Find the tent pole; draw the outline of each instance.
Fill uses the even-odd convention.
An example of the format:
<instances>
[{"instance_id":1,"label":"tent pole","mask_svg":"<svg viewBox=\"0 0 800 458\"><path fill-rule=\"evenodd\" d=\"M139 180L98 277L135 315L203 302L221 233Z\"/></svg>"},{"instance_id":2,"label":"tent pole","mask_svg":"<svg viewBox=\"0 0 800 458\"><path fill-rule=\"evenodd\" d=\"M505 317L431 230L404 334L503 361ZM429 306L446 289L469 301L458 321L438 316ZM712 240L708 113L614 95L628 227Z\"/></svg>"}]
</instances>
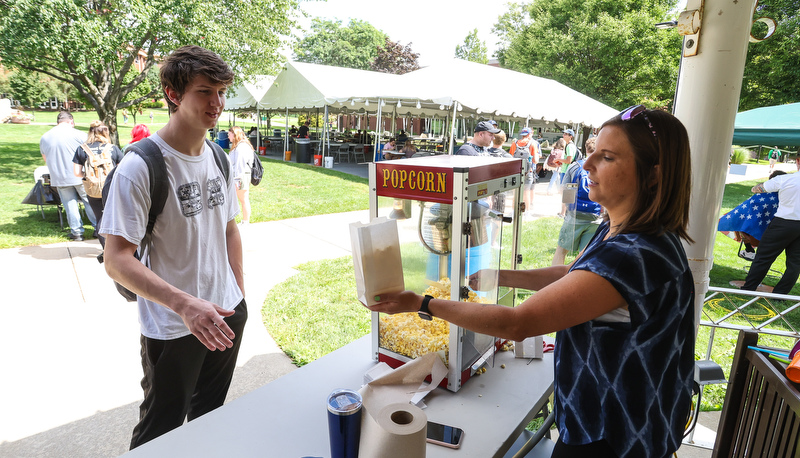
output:
<instances>
[{"instance_id":1,"label":"tent pole","mask_svg":"<svg viewBox=\"0 0 800 458\"><path fill-rule=\"evenodd\" d=\"M289 143L289 135L288 137L289 129L289 122L288 118L289 114L289 110L287 106L285 114L285 121L284 142L284 161L286 161L286 151L288 151Z\"/></svg>"},{"instance_id":2,"label":"tent pole","mask_svg":"<svg viewBox=\"0 0 800 458\"><path fill-rule=\"evenodd\" d=\"M456 118L458 102L454 100L453 103L453 112L451 120L449 139L449 143L448 154L453 156L454 143L454 139L456 123Z\"/></svg>"},{"instance_id":3,"label":"tent pole","mask_svg":"<svg viewBox=\"0 0 800 458\"><path fill-rule=\"evenodd\" d=\"M378 98L378 107L376 117L376 129L375 142L372 161L370 162L375 162L376 159L380 150L380 146L382 138L382 108L382 98Z\"/></svg>"},{"instance_id":4,"label":"tent pole","mask_svg":"<svg viewBox=\"0 0 800 458\"><path fill-rule=\"evenodd\" d=\"M328 109L328 105L326 104L324 109L323 132L323 137L321 140L321 149L320 153L323 157L323 162L326 150L329 150L329 138L328 117L329 110ZM327 142L327 148L325 147ZM324 165L324 163L320 165Z\"/></svg>"}]
</instances>

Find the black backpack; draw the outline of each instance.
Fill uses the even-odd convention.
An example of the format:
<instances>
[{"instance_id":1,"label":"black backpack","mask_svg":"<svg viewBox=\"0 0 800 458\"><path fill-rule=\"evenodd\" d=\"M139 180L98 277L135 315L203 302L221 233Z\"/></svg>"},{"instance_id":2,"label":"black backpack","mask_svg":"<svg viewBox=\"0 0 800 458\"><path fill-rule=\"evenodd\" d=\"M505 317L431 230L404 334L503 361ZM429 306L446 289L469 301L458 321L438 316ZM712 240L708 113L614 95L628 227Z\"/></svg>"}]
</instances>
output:
<instances>
[{"instance_id":1,"label":"black backpack","mask_svg":"<svg viewBox=\"0 0 800 458\"><path fill-rule=\"evenodd\" d=\"M253 159L254 157L254 162L251 171L251 185L255 186L259 185L263 177L263 167L261 162L259 158L254 154Z\"/></svg>"},{"instance_id":2,"label":"black backpack","mask_svg":"<svg viewBox=\"0 0 800 458\"><path fill-rule=\"evenodd\" d=\"M168 181L166 165L159 147L150 138L146 138L127 147L126 154L130 152L136 154L142 158L147 166L149 177L149 191L151 198L151 206L148 213L148 221L144 238L134 254L137 260L141 259L141 247L148 244L158 215L162 212L167 199L168 187ZM205 142L211 146L216 164L223 173L226 183L229 179L229 162L223 149L217 144L206 139ZM106 203L116 167L106 177L102 193L103 208ZM132 302L137 301L137 295L118 283L114 282L117 290L127 301Z\"/></svg>"}]
</instances>

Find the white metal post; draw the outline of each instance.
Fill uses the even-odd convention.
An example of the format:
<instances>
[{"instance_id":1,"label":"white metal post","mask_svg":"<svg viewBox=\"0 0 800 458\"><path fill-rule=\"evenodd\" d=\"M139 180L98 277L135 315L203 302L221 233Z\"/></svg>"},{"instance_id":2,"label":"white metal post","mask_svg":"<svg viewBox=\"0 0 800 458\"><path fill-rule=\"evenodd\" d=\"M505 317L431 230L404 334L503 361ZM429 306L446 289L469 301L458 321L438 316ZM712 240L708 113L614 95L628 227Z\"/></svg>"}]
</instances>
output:
<instances>
[{"instance_id":1,"label":"white metal post","mask_svg":"<svg viewBox=\"0 0 800 458\"><path fill-rule=\"evenodd\" d=\"M704 297L709 285L709 273L713 263L713 252L717 223L720 210L742 81L748 42L756 0L742 0L733 2L726 0L688 0L687 10L700 10L702 17L699 33L687 36L684 41L682 61L675 104L675 114L687 128L692 152L692 190L688 233L695 243L684 245L695 282L696 323L698 324Z\"/></svg>"}]
</instances>

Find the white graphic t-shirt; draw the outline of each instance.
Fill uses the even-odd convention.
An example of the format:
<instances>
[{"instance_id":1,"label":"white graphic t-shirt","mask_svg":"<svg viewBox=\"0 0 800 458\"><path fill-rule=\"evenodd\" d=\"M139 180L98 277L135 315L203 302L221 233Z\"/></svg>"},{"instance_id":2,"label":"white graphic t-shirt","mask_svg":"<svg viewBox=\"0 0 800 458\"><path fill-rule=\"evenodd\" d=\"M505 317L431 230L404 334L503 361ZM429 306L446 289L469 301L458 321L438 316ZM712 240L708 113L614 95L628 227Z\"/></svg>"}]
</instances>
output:
<instances>
[{"instance_id":1,"label":"white graphic t-shirt","mask_svg":"<svg viewBox=\"0 0 800 458\"><path fill-rule=\"evenodd\" d=\"M144 252L143 261L153 272L170 284L185 292L216 304L227 310L232 310L242 301L242 295L228 260L226 238L226 224L237 215L239 210L232 178L226 183L223 173L216 164L213 151L207 144L201 156L189 156L172 149L155 133L151 138L160 148L167 166L169 190L164 209L156 220L149 249ZM128 154L116 168L100 229L101 233L121 236L131 243L139 245L145 234L150 205L149 176L146 164L138 155ZM138 302L141 331L146 337L164 340L174 339L190 334L179 315L163 306L139 297Z\"/></svg>"}]
</instances>

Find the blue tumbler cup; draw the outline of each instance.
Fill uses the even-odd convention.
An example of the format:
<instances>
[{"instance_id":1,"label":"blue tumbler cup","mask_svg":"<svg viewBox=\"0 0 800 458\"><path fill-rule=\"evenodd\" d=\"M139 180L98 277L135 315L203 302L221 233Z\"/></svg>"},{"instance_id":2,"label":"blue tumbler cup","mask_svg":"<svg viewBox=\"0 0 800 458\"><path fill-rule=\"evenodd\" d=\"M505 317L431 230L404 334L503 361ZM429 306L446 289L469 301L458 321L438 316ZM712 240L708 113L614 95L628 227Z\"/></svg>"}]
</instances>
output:
<instances>
[{"instance_id":1,"label":"blue tumbler cup","mask_svg":"<svg viewBox=\"0 0 800 458\"><path fill-rule=\"evenodd\" d=\"M330 394L327 401L330 446L332 458L358 458L358 453L361 427L362 405L362 399L358 392L347 389L337 389Z\"/></svg>"}]
</instances>

